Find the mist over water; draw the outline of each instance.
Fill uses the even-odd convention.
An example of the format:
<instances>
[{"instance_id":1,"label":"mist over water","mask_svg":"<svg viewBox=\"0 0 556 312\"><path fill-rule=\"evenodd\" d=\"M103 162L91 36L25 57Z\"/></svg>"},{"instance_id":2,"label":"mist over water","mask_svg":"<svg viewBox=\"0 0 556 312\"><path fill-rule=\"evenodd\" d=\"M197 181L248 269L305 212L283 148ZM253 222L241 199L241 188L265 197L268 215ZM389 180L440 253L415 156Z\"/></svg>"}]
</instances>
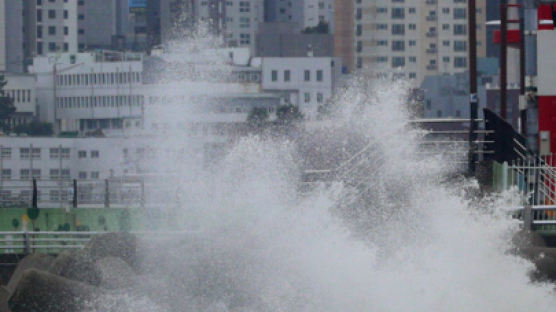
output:
<instances>
[{"instance_id":1,"label":"mist over water","mask_svg":"<svg viewBox=\"0 0 556 312\"><path fill-rule=\"evenodd\" d=\"M149 164L154 173L164 175L150 199L171 212L172 225L190 232L174 239L145 246L145 284L154 299L142 301L129 300L129 311L143 311L138 308L153 303L148 311L255 311L260 312L283 311L529 311L552 311L556 303L553 285L531 282L528 275L533 265L509 252L511 237L519 225L508 216L504 197L487 200L479 207L466 198L463 190L476 188L473 181L447 182L444 178L452 168L439 157L425 157L417 152L423 133L409 124L410 114L405 103L406 85L402 82L371 81L361 73L339 92L329 120L315 129L314 143L316 149L339 143L348 155L370 145L352 170L341 170L339 182L317 187L309 193L299 193L302 171L312 164L318 167L320 162L306 157L292 137L251 135L229 145L224 158L207 165L199 139L178 131L165 131L151 140L154 146L164 146L178 152L159 153ZM190 111L199 103L176 101L163 106L150 116L153 120L190 123ZM203 84L206 77L173 67L174 88L160 89L161 94L187 93L189 86ZM205 51L202 44L187 53ZM173 54L174 66L179 66L180 58ZM352 146L351 136L360 146Z\"/></svg>"}]
</instances>

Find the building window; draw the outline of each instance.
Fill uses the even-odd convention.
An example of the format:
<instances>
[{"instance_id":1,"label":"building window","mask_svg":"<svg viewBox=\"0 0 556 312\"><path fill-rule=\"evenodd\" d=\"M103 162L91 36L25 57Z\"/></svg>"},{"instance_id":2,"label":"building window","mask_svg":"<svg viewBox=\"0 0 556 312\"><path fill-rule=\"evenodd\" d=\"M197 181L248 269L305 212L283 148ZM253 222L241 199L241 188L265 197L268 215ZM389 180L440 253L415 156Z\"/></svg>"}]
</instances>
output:
<instances>
[{"instance_id":1,"label":"building window","mask_svg":"<svg viewBox=\"0 0 556 312\"><path fill-rule=\"evenodd\" d=\"M465 24L454 24L453 30L453 34L456 35L466 35L467 33L467 25Z\"/></svg>"},{"instance_id":2,"label":"building window","mask_svg":"<svg viewBox=\"0 0 556 312\"><path fill-rule=\"evenodd\" d=\"M78 177L80 180L84 180L87 179L87 172L82 171L78 173Z\"/></svg>"},{"instance_id":3,"label":"building window","mask_svg":"<svg viewBox=\"0 0 556 312\"><path fill-rule=\"evenodd\" d=\"M319 92L318 94L317 92L317 101L318 103L322 103L323 101L323 94Z\"/></svg>"},{"instance_id":4,"label":"building window","mask_svg":"<svg viewBox=\"0 0 556 312\"><path fill-rule=\"evenodd\" d=\"M387 30L388 28L388 24L384 24L380 23L381 24L376 24L376 29L379 30Z\"/></svg>"},{"instance_id":5,"label":"building window","mask_svg":"<svg viewBox=\"0 0 556 312\"><path fill-rule=\"evenodd\" d=\"M56 27L54 26L50 26L49 25L48 30L49 35L55 35L56 33Z\"/></svg>"},{"instance_id":6,"label":"building window","mask_svg":"<svg viewBox=\"0 0 556 312\"><path fill-rule=\"evenodd\" d=\"M55 159L59 157L59 149L57 148L50 148L49 151L50 157L51 159Z\"/></svg>"},{"instance_id":7,"label":"building window","mask_svg":"<svg viewBox=\"0 0 556 312\"><path fill-rule=\"evenodd\" d=\"M56 11L54 10L48 10L48 15L49 19L55 19L56 17Z\"/></svg>"},{"instance_id":8,"label":"building window","mask_svg":"<svg viewBox=\"0 0 556 312\"><path fill-rule=\"evenodd\" d=\"M79 14L78 17L79 20L84 20L85 18L86 17L82 14Z\"/></svg>"},{"instance_id":9,"label":"building window","mask_svg":"<svg viewBox=\"0 0 556 312\"><path fill-rule=\"evenodd\" d=\"M42 11L41 9L37 9L37 22L42 22Z\"/></svg>"},{"instance_id":10,"label":"building window","mask_svg":"<svg viewBox=\"0 0 556 312\"><path fill-rule=\"evenodd\" d=\"M304 73L304 81L310 81L310 70L305 70Z\"/></svg>"},{"instance_id":11,"label":"building window","mask_svg":"<svg viewBox=\"0 0 556 312\"><path fill-rule=\"evenodd\" d=\"M392 8L391 14L391 18L394 19L404 19L405 17L405 9L403 8Z\"/></svg>"},{"instance_id":12,"label":"building window","mask_svg":"<svg viewBox=\"0 0 556 312\"><path fill-rule=\"evenodd\" d=\"M20 169L20 179L23 180L28 180L30 177L30 170L28 169Z\"/></svg>"},{"instance_id":13,"label":"building window","mask_svg":"<svg viewBox=\"0 0 556 312\"><path fill-rule=\"evenodd\" d=\"M405 41L401 40L403 41L392 41L392 51L405 51Z\"/></svg>"},{"instance_id":14,"label":"building window","mask_svg":"<svg viewBox=\"0 0 556 312\"><path fill-rule=\"evenodd\" d=\"M467 58L465 57L454 57L454 67L457 68L466 68L467 66Z\"/></svg>"},{"instance_id":15,"label":"building window","mask_svg":"<svg viewBox=\"0 0 556 312\"><path fill-rule=\"evenodd\" d=\"M34 159L40 159L41 157L41 149L39 148L32 148L31 153L31 157Z\"/></svg>"},{"instance_id":16,"label":"building window","mask_svg":"<svg viewBox=\"0 0 556 312\"><path fill-rule=\"evenodd\" d=\"M95 171L91 172L91 179L99 179L99 173L98 171Z\"/></svg>"},{"instance_id":17,"label":"building window","mask_svg":"<svg viewBox=\"0 0 556 312\"><path fill-rule=\"evenodd\" d=\"M64 179L69 179L70 177L70 170L68 169L62 169L61 172L61 177Z\"/></svg>"},{"instance_id":18,"label":"building window","mask_svg":"<svg viewBox=\"0 0 556 312\"><path fill-rule=\"evenodd\" d=\"M405 24L393 24L392 27L392 35L404 35L405 33Z\"/></svg>"},{"instance_id":19,"label":"building window","mask_svg":"<svg viewBox=\"0 0 556 312\"><path fill-rule=\"evenodd\" d=\"M28 148L20 148L20 159L29 159L30 157L30 149Z\"/></svg>"},{"instance_id":20,"label":"building window","mask_svg":"<svg viewBox=\"0 0 556 312\"><path fill-rule=\"evenodd\" d=\"M65 159L69 159L70 157L70 148L62 148L61 151L61 158Z\"/></svg>"},{"instance_id":21,"label":"building window","mask_svg":"<svg viewBox=\"0 0 556 312\"><path fill-rule=\"evenodd\" d=\"M49 177L51 180L55 180L59 179L59 169L50 169L49 173Z\"/></svg>"},{"instance_id":22,"label":"building window","mask_svg":"<svg viewBox=\"0 0 556 312\"><path fill-rule=\"evenodd\" d=\"M91 158L99 158L99 151L97 150L92 150L91 153Z\"/></svg>"},{"instance_id":23,"label":"building window","mask_svg":"<svg viewBox=\"0 0 556 312\"><path fill-rule=\"evenodd\" d=\"M11 169L2 169L2 179L5 180L9 180L11 179L12 171Z\"/></svg>"},{"instance_id":24,"label":"building window","mask_svg":"<svg viewBox=\"0 0 556 312\"><path fill-rule=\"evenodd\" d=\"M321 70L317 70L316 74L316 78L318 82L322 82L323 80L323 71Z\"/></svg>"},{"instance_id":25,"label":"building window","mask_svg":"<svg viewBox=\"0 0 556 312\"><path fill-rule=\"evenodd\" d=\"M450 57L445 56L444 58L443 56L443 62L445 63L449 63L450 61Z\"/></svg>"},{"instance_id":26,"label":"building window","mask_svg":"<svg viewBox=\"0 0 556 312\"><path fill-rule=\"evenodd\" d=\"M466 13L466 8L454 8L453 13L453 18L456 19L465 19L467 18Z\"/></svg>"},{"instance_id":27,"label":"building window","mask_svg":"<svg viewBox=\"0 0 556 312\"><path fill-rule=\"evenodd\" d=\"M392 57L392 67L395 68L400 67L404 67L405 65L405 57Z\"/></svg>"},{"instance_id":28,"label":"building window","mask_svg":"<svg viewBox=\"0 0 556 312\"><path fill-rule=\"evenodd\" d=\"M42 26L37 26L37 38L41 38L43 37L42 32Z\"/></svg>"},{"instance_id":29,"label":"building window","mask_svg":"<svg viewBox=\"0 0 556 312\"><path fill-rule=\"evenodd\" d=\"M79 150L81 151L78 151L78 158L86 158L87 156L87 151L83 150Z\"/></svg>"},{"instance_id":30,"label":"building window","mask_svg":"<svg viewBox=\"0 0 556 312\"><path fill-rule=\"evenodd\" d=\"M284 80L285 82L289 82L291 79L291 74L290 70L285 70L284 73Z\"/></svg>"},{"instance_id":31,"label":"building window","mask_svg":"<svg viewBox=\"0 0 556 312\"><path fill-rule=\"evenodd\" d=\"M416 79L417 75L415 72L411 72L410 74L409 72L409 78L412 79Z\"/></svg>"},{"instance_id":32,"label":"building window","mask_svg":"<svg viewBox=\"0 0 556 312\"><path fill-rule=\"evenodd\" d=\"M278 71L276 70L272 70L271 73L271 79L274 83L275 82L278 80Z\"/></svg>"},{"instance_id":33,"label":"building window","mask_svg":"<svg viewBox=\"0 0 556 312\"><path fill-rule=\"evenodd\" d=\"M49 50L51 52L55 52L56 50L56 43L54 42L49 42L49 46L48 44Z\"/></svg>"},{"instance_id":34,"label":"building window","mask_svg":"<svg viewBox=\"0 0 556 312\"><path fill-rule=\"evenodd\" d=\"M2 159L11 159L12 150L11 148L3 147L2 146L0 155Z\"/></svg>"},{"instance_id":35,"label":"building window","mask_svg":"<svg viewBox=\"0 0 556 312\"><path fill-rule=\"evenodd\" d=\"M454 41L454 51L457 52L463 52L467 51L467 42L465 41Z\"/></svg>"},{"instance_id":36,"label":"building window","mask_svg":"<svg viewBox=\"0 0 556 312\"><path fill-rule=\"evenodd\" d=\"M68 12L69 11L65 10L64 9L63 14L64 19L68 19Z\"/></svg>"},{"instance_id":37,"label":"building window","mask_svg":"<svg viewBox=\"0 0 556 312\"><path fill-rule=\"evenodd\" d=\"M304 95L304 99L305 103L309 103L311 101L311 97L309 92L305 92Z\"/></svg>"}]
</instances>

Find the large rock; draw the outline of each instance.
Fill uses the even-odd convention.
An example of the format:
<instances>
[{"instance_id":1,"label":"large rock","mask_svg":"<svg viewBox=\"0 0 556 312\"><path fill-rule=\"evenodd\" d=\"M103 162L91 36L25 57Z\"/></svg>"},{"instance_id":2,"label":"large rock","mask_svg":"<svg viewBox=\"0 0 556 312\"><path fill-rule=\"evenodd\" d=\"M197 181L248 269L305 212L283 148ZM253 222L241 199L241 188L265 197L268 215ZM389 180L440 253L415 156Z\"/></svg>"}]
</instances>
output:
<instances>
[{"instance_id":1,"label":"large rock","mask_svg":"<svg viewBox=\"0 0 556 312\"><path fill-rule=\"evenodd\" d=\"M99 286L106 289L120 289L132 287L137 281L137 278L134 271L131 268L125 261L119 258L115 257L108 257L97 260L95 264L100 274L101 281Z\"/></svg>"},{"instance_id":2,"label":"large rock","mask_svg":"<svg viewBox=\"0 0 556 312\"><path fill-rule=\"evenodd\" d=\"M101 281L101 275L94 262L88 253L82 250L78 250L74 251L65 251L59 254L57 258L53 262L48 271L53 274L73 280L87 283L91 285L98 286Z\"/></svg>"},{"instance_id":3,"label":"large rock","mask_svg":"<svg viewBox=\"0 0 556 312\"><path fill-rule=\"evenodd\" d=\"M10 292L13 292L14 288L18 283L24 271L32 268L40 270L47 270L51 265L54 260L54 257L43 254L32 254L23 258L18 264L8 283L7 287Z\"/></svg>"},{"instance_id":4,"label":"large rock","mask_svg":"<svg viewBox=\"0 0 556 312\"><path fill-rule=\"evenodd\" d=\"M95 236L86 245L85 249L89 254L93 261L108 257L117 257L125 261L132 267L136 267L136 251L137 241L134 235L127 233L119 232L121 233L109 233Z\"/></svg>"},{"instance_id":5,"label":"large rock","mask_svg":"<svg viewBox=\"0 0 556 312\"><path fill-rule=\"evenodd\" d=\"M0 311L3 312L9 312L10 310L8 305L8 301L11 294L9 290L4 286L0 286Z\"/></svg>"},{"instance_id":6,"label":"large rock","mask_svg":"<svg viewBox=\"0 0 556 312\"><path fill-rule=\"evenodd\" d=\"M13 293L9 301L9 306L13 312L81 312L85 306L96 298L101 294L100 290L92 286L82 283L64 278L50 273L34 269L30 269L25 271L17 284Z\"/></svg>"}]
</instances>

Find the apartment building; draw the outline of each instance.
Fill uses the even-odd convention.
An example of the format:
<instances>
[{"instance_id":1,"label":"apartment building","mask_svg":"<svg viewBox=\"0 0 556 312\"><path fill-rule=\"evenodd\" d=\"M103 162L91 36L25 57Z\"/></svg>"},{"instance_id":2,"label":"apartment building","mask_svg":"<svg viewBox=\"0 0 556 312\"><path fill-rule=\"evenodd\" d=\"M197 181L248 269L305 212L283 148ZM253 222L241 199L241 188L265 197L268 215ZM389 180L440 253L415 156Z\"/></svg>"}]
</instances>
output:
<instances>
[{"instance_id":1,"label":"apartment building","mask_svg":"<svg viewBox=\"0 0 556 312\"><path fill-rule=\"evenodd\" d=\"M373 1L367 0L355 0L355 64L357 68L369 67L376 71L378 76L389 76L412 79L415 85L420 85L425 76L443 74L451 74L465 72L468 68L468 16L466 0L449 0L445 1L431 0L394 0L390 1L382 0ZM477 39L478 56L483 58L486 54L486 34L485 30L486 0L478 0L477 5Z\"/></svg>"},{"instance_id":2,"label":"apartment building","mask_svg":"<svg viewBox=\"0 0 556 312\"><path fill-rule=\"evenodd\" d=\"M52 0L25 0L24 2L26 12L25 25L26 57L43 56L49 53L62 52L76 53L78 49L78 11L77 9L78 1Z\"/></svg>"}]
</instances>

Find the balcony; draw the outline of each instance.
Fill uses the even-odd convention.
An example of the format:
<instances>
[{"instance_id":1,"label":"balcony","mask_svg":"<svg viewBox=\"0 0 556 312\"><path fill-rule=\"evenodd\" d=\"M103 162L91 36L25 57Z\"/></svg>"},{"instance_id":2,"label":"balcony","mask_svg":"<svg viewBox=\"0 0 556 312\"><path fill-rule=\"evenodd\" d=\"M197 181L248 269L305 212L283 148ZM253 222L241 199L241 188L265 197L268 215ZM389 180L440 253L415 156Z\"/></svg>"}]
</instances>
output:
<instances>
[{"instance_id":1,"label":"balcony","mask_svg":"<svg viewBox=\"0 0 556 312\"><path fill-rule=\"evenodd\" d=\"M435 64L430 64L426 66L426 69L429 70L437 70L437 65Z\"/></svg>"},{"instance_id":2,"label":"balcony","mask_svg":"<svg viewBox=\"0 0 556 312\"><path fill-rule=\"evenodd\" d=\"M425 3L425 4L430 5L435 5L437 4L437 0L426 0Z\"/></svg>"},{"instance_id":3,"label":"balcony","mask_svg":"<svg viewBox=\"0 0 556 312\"><path fill-rule=\"evenodd\" d=\"M435 48L431 47L431 48L426 49L426 52L429 54L436 54L437 52L437 48Z\"/></svg>"},{"instance_id":4,"label":"balcony","mask_svg":"<svg viewBox=\"0 0 556 312\"><path fill-rule=\"evenodd\" d=\"M426 33L426 36L430 38L437 37L437 35L438 35L436 31L430 31Z\"/></svg>"},{"instance_id":5,"label":"balcony","mask_svg":"<svg viewBox=\"0 0 556 312\"><path fill-rule=\"evenodd\" d=\"M437 16L435 15L428 15L426 18L427 21L435 21L437 20Z\"/></svg>"}]
</instances>

